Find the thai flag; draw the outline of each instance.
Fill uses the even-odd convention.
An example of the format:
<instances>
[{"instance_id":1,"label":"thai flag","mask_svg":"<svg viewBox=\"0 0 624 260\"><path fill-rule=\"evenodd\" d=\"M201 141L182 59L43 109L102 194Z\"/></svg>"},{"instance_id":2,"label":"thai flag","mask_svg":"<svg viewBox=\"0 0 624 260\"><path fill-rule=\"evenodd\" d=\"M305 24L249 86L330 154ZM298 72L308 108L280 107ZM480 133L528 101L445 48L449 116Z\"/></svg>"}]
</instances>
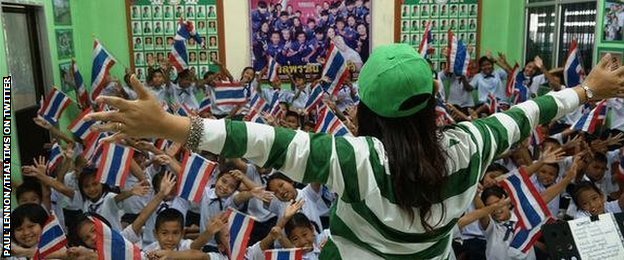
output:
<instances>
[{"instance_id":1,"label":"thai flag","mask_svg":"<svg viewBox=\"0 0 624 260\"><path fill-rule=\"evenodd\" d=\"M176 37L185 39L186 40L193 38L197 43L198 44L203 47L204 43L201 37L198 32L197 32L193 22L191 21L183 21L181 17L178 23L178 29L176 35Z\"/></svg>"},{"instance_id":2,"label":"thai flag","mask_svg":"<svg viewBox=\"0 0 624 260\"><path fill-rule=\"evenodd\" d=\"M314 130L317 132L332 134L336 136L351 136L351 134L347 127L343 124L340 120L329 108L325 106L319 111L317 123Z\"/></svg>"},{"instance_id":3,"label":"thai flag","mask_svg":"<svg viewBox=\"0 0 624 260\"><path fill-rule=\"evenodd\" d=\"M198 113L206 113L211 111L212 105L210 97L206 96L200 103L198 111Z\"/></svg>"},{"instance_id":4,"label":"thai flag","mask_svg":"<svg viewBox=\"0 0 624 260\"><path fill-rule=\"evenodd\" d=\"M54 125L58 123L59 118L63 111L68 107L72 100L65 94L56 88L52 88L41 105L39 111L38 109L38 114L42 116L45 120Z\"/></svg>"},{"instance_id":5,"label":"thai flag","mask_svg":"<svg viewBox=\"0 0 624 260\"><path fill-rule=\"evenodd\" d=\"M517 224L514 230L514 235L510 244L510 247L517 249L523 252L523 253L527 253L533 246L542 235L540 226L532 229L527 229L523 228L518 225ZM548 219L539 224L544 224L548 223L551 221Z\"/></svg>"},{"instance_id":6,"label":"thai flag","mask_svg":"<svg viewBox=\"0 0 624 260\"><path fill-rule=\"evenodd\" d=\"M93 109L91 107L87 107L84 111L83 110L74 121L68 126L68 130L74 134L77 137L83 140L85 140L92 131L91 128L94 124L95 126L96 121L92 121L84 120L85 116L88 114L93 112Z\"/></svg>"},{"instance_id":7,"label":"thai flag","mask_svg":"<svg viewBox=\"0 0 624 260\"><path fill-rule=\"evenodd\" d=\"M425 30L423 34L423 38L419 46L419 47L418 51L423 58L427 58L429 54L430 49L432 49L433 40L431 30L431 21L428 21L426 25Z\"/></svg>"},{"instance_id":8,"label":"thai flag","mask_svg":"<svg viewBox=\"0 0 624 260\"><path fill-rule=\"evenodd\" d=\"M229 259L236 260L240 260L244 259L248 244L251 233L255 222L254 218L248 215L242 213L230 207L227 210L228 218L228 222L230 226L230 250Z\"/></svg>"},{"instance_id":9,"label":"thai flag","mask_svg":"<svg viewBox=\"0 0 624 260\"><path fill-rule=\"evenodd\" d=\"M518 104L527 101L530 97L530 92L528 86L527 86L523 84L516 84L516 88L514 90L514 104ZM524 77L523 74L518 74L523 77ZM517 78L516 82L519 82Z\"/></svg>"},{"instance_id":10,"label":"thai flag","mask_svg":"<svg viewBox=\"0 0 624 260\"><path fill-rule=\"evenodd\" d=\"M516 171L512 172L511 175L501 181L501 185L507 192L511 199L511 201L514 206L514 212L518 218L518 223L520 227L528 230L539 227L545 220L549 219L553 216L539 193L530 180L525 168L521 168Z\"/></svg>"},{"instance_id":11,"label":"thai flag","mask_svg":"<svg viewBox=\"0 0 624 260\"><path fill-rule=\"evenodd\" d=\"M458 76L467 74L468 67L470 60L470 54L465 44L455 36L450 29L448 32L448 40L447 61L448 67L446 68L447 72L451 72Z\"/></svg>"},{"instance_id":12,"label":"thai flag","mask_svg":"<svg viewBox=\"0 0 624 260\"><path fill-rule=\"evenodd\" d=\"M49 255L54 253L66 247L68 241L62 227L59 223L58 220L54 214L51 214L42 229L37 248L33 259L46 259Z\"/></svg>"},{"instance_id":13,"label":"thai flag","mask_svg":"<svg viewBox=\"0 0 624 260\"><path fill-rule=\"evenodd\" d=\"M46 168L47 170L47 174L50 175L62 161L62 159L63 159L61 146L57 143L55 142L52 146L49 156L48 161Z\"/></svg>"},{"instance_id":14,"label":"thai flag","mask_svg":"<svg viewBox=\"0 0 624 260\"><path fill-rule=\"evenodd\" d=\"M246 103L247 99L245 93L245 88L238 81L233 83L217 83L214 88L215 98L215 103L217 106L224 105L237 105Z\"/></svg>"},{"instance_id":15,"label":"thai flag","mask_svg":"<svg viewBox=\"0 0 624 260\"><path fill-rule=\"evenodd\" d=\"M300 248L289 249L283 248L282 249L264 250L265 260L302 260L303 258L304 250Z\"/></svg>"},{"instance_id":16,"label":"thai flag","mask_svg":"<svg viewBox=\"0 0 624 260\"><path fill-rule=\"evenodd\" d=\"M512 73L509 73L507 81L506 90L507 97L511 97L514 93L514 91L515 87L518 83L517 81L519 76L522 76L521 81L519 82L522 86L524 78L522 73L520 73L520 69L518 63L516 63L511 72Z\"/></svg>"},{"instance_id":17,"label":"thai flag","mask_svg":"<svg viewBox=\"0 0 624 260\"><path fill-rule=\"evenodd\" d=\"M280 102L279 98L280 98L279 92L275 92L273 99L271 103L271 107L269 111L270 114L276 118L280 118L283 117L284 113L284 112L281 106L280 107Z\"/></svg>"},{"instance_id":18,"label":"thai flag","mask_svg":"<svg viewBox=\"0 0 624 260\"><path fill-rule=\"evenodd\" d=\"M185 40L183 39L179 39L177 34L174 39L174 44L172 45L172 49L168 57L170 64L175 68L178 73L188 68L188 57Z\"/></svg>"},{"instance_id":19,"label":"thai flag","mask_svg":"<svg viewBox=\"0 0 624 260\"><path fill-rule=\"evenodd\" d=\"M91 218L94 222L96 238L96 250L98 253L98 259L103 260L129 259L138 260L142 259L140 248L124 238L120 232L112 229L97 218Z\"/></svg>"},{"instance_id":20,"label":"thai flag","mask_svg":"<svg viewBox=\"0 0 624 260\"><path fill-rule=\"evenodd\" d=\"M72 58L72 69L71 71L74 82L77 100L81 108L85 108L89 107L91 103L90 102L89 96L81 74L78 68L78 66L76 62Z\"/></svg>"},{"instance_id":21,"label":"thai flag","mask_svg":"<svg viewBox=\"0 0 624 260\"><path fill-rule=\"evenodd\" d=\"M246 120L252 122L263 123L265 122L261 114L263 111L264 113L267 108L267 102L256 93L254 93L250 100L249 107L250 107L249 112L246 116Z\"/></svg>"},{"instance_id":22,"label":"thai flag","mask_svg":"<svg viewBox=\"0 0 624 260\"><path fill-rule=\"evenodd\" d=\"M324 91L322 86L320 85L322 84L317 84L312 88L305 105L305 110L308 112L312 111L312 109L318 105L322 100Z\"/></svg>"},{"instance_id":23,"label":"thai flag","mask_svg":"<svg viewBox=\"0 0 624 260\"><path fill-rule=\"evenodd\" d=\"M187 106L186 104L182 103L179 105L178 111L177 109L176 114L180 115L181 116L190 116L192 113L192 109Z\"/></svg>"},{"instance_id":24,"label":"thai flag","mask_svg":"<svg viewBox=\"0 0 624 260\"><path fill-rule=\"evenodd\" d=\"M608 110L606 100L603 100L597 104L595 108L588 113L586 113L573 124L571 128L576 130L583 131L588 133L593 134L597 129L605 124L607 112Z\"/></svg>"},{"instance_id":25,"label":"thai flag","mask_svg":"<svg viewBox=\"0 0 624 260\"><path fill-rule=\"evenodd\" d=\"M99 96L106 86L106 79L110 74L110 68L117 62L114 58L104 47L100 42L96 39L94 43L93 59L92 74L92 86L91 101L93 101Z\"/></svg>"},{"instance_id":26,"label":"thai flag","mask_svg":"<svg viewBox=\"0 0 624 260\"><path fill-rule=\"evenodd\" d=\"M545 139L545 135L542 131L540 127L536 127L538 128L533 129L531 133L531 137L530 144L531 147L538 147Z\"/></svg>"},{"instance_id":27,"label":"thai flag","mask_svg":"<svg viewBox=\"0 0 624 260\"><path fill-rule=\"evenodd\" d=\"M347 61L339 50L332 44L329 49L327 58L326 59L326 64L325 62L322 74L322 78L327 77L330 81L324 83L323 86L326 92L327 92L331 95L335 95L339 91L341 86L344 79L348 74L347 65Z\"/></svg>"},{"instance_id":28,"label":"thai flag","mask_svg":"<svg viewBox=\"0 0 624 260\"><path fill-rule=\"evenodd\" d=\"M489 95L488 93L487 101L486 105L488 106L488 110L490 114L493 114L499 112L499 107L498 100L495 95L494 96L491 92Z\"/></svg>"},{"instance_id":29,"label":"thai flag","mask_svg":"<svg viewBox=\"0 0 624 260\"><path fill-rule=\"evenodd\" d=\"M271 82L276 81L274 80L278 79L278 70L280 66L280 65L273 57L269 56L269 59L267 67L267 79Z\"/></svg>"},{"instance_id":30,"label":"thai flag","mask_svg":"<svg viewBox=\"0 0 624 260\"><path fill-rule=\"evenodd\" d=\"M134 150L131 148L112 143L102 143L102 155L98 169L97 178L102 183L108 184L110 186L118 186L122 188L125 185L133 158Z\"/></svg>"},{"instance_id":31,"label":"thai flag","mask_svg":"<svg viewBox=\"0 0 624 260\"><path fill-rule=\"evenodd\" d=\"M583 81L585 74L584 70L581 63L579 53L577 40L573 39L570 45L569 53L564 66L564 81L568 87L573 87L579 85Z\"/></svg>"},{"instance_id":32,"label":"thai flag","mask_svg":"<svg viewBox=\"0 0 624 260\"><path fill-rule=\"evenodd\" d=\"M154 145L155 145L156 148L162 151L164 151L170 147L173 142L169 140L165 139L157 139Z\"/></svg>"},{"instance_id":33,"label":"thai flag","mask_svg":"<svg viewBox=\"0 0 624 260\"><path fill-rule=\"evenodd\" d=\"M100 140L107 136L103 133L92 131L88 135L84 141L85 146L82 155L87 160L95 165L98 165L98 160L101 153L101 144Z\"/></svg>"},{"instance_id":34,"label":"thai flag","mask_svg":"<svg viewBox=\"0 0 624 260\"><path fill-rule=\"evenodd\" d=\"M438 126L442 126L455 123L455 121L450 114L447 107L446 103L441 100L442 99L437 99L437 103L435 109L437 116L436 123Z\"/></svg>"},{"instance_id":35,"label":"thai flag","mask_svg":"<svg viewBox=\"0 0 624 260\"><path fill-rule=\"evenodd\" d=\"M200 202L204 191L214 171L218 165L217 163L207 160L196 153L186 153L182 163L180 176L178 179L178 196L189 201Z\"/></svg>"}]
</instances>

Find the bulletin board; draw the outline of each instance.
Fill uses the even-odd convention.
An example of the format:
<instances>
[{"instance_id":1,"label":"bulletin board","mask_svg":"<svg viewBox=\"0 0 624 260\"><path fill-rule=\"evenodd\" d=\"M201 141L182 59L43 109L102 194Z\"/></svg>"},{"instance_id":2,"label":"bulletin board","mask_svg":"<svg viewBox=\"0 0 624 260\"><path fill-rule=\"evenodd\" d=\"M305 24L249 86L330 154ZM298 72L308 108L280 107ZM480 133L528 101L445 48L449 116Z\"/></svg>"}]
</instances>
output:
<instances>
[{"instance_id":1,"label":"bulletin board","mask_svg":"<svg viewBox=\"0 0 624 260\"><path fill-rule=\"evenodd\" d=\"M395 34L395 42L409 44L418 50L427 22L432 21L433 52L430 57L436 70L441 70L445 69L447 61L443 51L448 45L448 30L452 29L453 33L474 49L471 54L472 60L479 56L479 37L481 25L481 0L395 0Z\"/></svg>"},{"instance_id":2,"label":"bulletin board","mask_svg":"<svg viewBox=\"0 0 624 260\"><path fill-rule=\"evenodd\" d=\"M208 71L217 71L218 67L212 61L217 60L225 65L225 51L223 19L223 0L126 0L128 36L129 49L131 54L130 62L132 69L141 80L145 81L149 64L157 65L162 61L166 61L171 50L178 23L181 17L185 20L194 22L196 30L206 43L204 49L192 39L187 42L187 48L190 68L199 77Z\"/></svg>"}]
</instances>

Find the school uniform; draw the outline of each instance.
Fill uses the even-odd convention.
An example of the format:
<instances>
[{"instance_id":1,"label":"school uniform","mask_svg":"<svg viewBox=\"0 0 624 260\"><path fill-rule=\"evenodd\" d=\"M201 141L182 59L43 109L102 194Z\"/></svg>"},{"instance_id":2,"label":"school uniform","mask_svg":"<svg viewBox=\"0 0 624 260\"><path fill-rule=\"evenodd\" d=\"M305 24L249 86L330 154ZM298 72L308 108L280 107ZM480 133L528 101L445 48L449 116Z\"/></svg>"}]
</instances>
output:
<instances>
[{"instance_id":1,"label":"school uniform","mask_svg":"<svg viewBox=\"0 0 624 260\"><path fill-rule=\"evenodd\" d=\"M153 191L149 191L151 192L143 196L132 196L122 201L121 203L123 210L125 213L122 218L129 223L133 222L136 218L149 202L153 196ZM140 182L134 175L130 174L126 181L125 187L132 187ZM147 180L151 180L151 177L144 173Z\"/></svg>"},{"instance_id":2,"label":"school uniform","mask_svg":"<svg viewBox=\"0 0 624 260\"><path fill-rule=\"evenodd\" d=\"M290 29L292 26L292 22L291 24L290 20L282 21L281 19L277 19L274 23L274 27L275 31L281 32L281 31L285 29Z\"/></svg>"},{"instance_id":3,"label":"school uniform","mask_svg":"<svg viewBox=\"0 0 624 260\"><path fill-rule=\"evenodd\" d=\"M325 185L321 185L320 189L320 199L316 203L317 211L322 224L323 229L329 228L329 219L331 208L334 203L336 199L336 194L329 190L329 188Z\"/></svg>"},{"instance_id":4,"label":"school uniform","mask_svg":"<svg viewBox=\"0 0 624 260\"><path fill-rule=\"evenodd\" d=\"M438 73L439 78L442 82L446 81L450 81L450 84L448 96L448 103L458 106L463 108L474 107L474 99L471 91L465 90L464 85L459 79L458 77L454 76L449 76L444 72L442 71Z\"/></svg>"},{"instance_id":5,"label":"school uniform","mask_svg":"<svg viewBox=\"0 0 624 260\"><path fill-rule=\"evenodd\" d=\"M300 90L296 88L293 92L289 92L285 97L287 101L290 106L289 108L293 109L296 111L305 109L305 106L308 100L310 91L310 87L308 83L302 90Z\"/></svg>"},{"instance_id":6,"label":"school uniform","mask_svg":"<svg viewBox=\"0 0 624 260\"><path fill-rule=\"evenodd\" d=\"M247 213L257 219L256 221L249 241L250 245L262 239L268 235L271 229L277 222L278 216L278 212L275 207L271 208L270 206L276 203L265 203L258 198L252 197L247 204ZM267 176L260 176L260 175L253 164L247 164L246 176L255 183L263 186L261 187L266 187L267 180ZM275 198L273 200L277 201Z\"/></svg>"},{"instance_id":7,"label":"school uniform","mask_svg":"<svg viewBox=\"0 0 624 260\"><path fill-rule=\"evenodd\" d=\"M489 224L483 231L487 241L486 250L486 259L491 260L525 259L531 260L536 258L533 247L525 254L518 250L511 248L510 244L513 239L513 231L518 222L518 219L512 211L511 213L511 218L504 222L497 222L490 218Z\"/></svg>"},{"instance_id":8,"label":"school uniform","mask_svg":"<svg viewBox=\"0 0 624 260\"><path fill-rule=\"evenodd\" d=\"M303 61L303 57L304 58L312 52L312 46L308 45L306 42L302 43L296 41L291 45L290 50L296 54L290 57L289 60L291 65L303 65L307 63Z\"/></svg>"},{"instance_id":9,"label":"school uniform","mask_svg":"<svg viewBox=\"0 0 624 260\"><path fill-rule=\"evenodd\" d=\"M214 187L206 187L201 201L200 208L200 232L206 231L211 219L223 212L230 206L234 204L233 197L236 193L236 192L229 197L225 198L219 198L216 194ZM207 244L209 246L216 247L217 245L215 240L211 239Z\"/></svg>"},{"instance_id":10,"label":"school uniform","mask_svg":"<svg viewBox=\"0 0 624 260\"><path fill-rule=\"evenodd\" d=\"M196 97L197 87L193 84L186 88L182 88L175 84L171 88L171 102L176 103L181 105L184 104L189 108L194 109L199 109L199 104Z\"/></svg>"},{"instance_id":11,"label":"school uniform","mask_svg":"<svg viewBox=\"0 0 624 260\"><path fill-rule=\"evenodd\" d=\"M258 11L259 10L255 10L251 12L252 27L253 31L255 31L259 30L263 22L268 22L270 19L271 14L268 11L263 14Z\"/></svg>"},{"instance_id":12,"label":"school uniform","mask_svg":"<svg viewBox=\"0 0 624 260\"><path fill-rule=\"evenodd\" d=\"M507 76L507 74L504 70L500 69L495 69L492 74L486 75L481 72L474 76L470 82L470 85L478 91L478 100L480 104L486 103L489 94L494 94L498 98L502 100L508 100L506 93L506 88L503 83Z\"/></svg>"},{"instance_id":13,"label":"school uniform","mask_svg":"<svg viewBox=\"0 0 624 260\"><path fill-rule=\"evenodd\" d=\"M65 220L65 226L70 227L74 225L73 220L75 220L79 215L83 213L82 209L84 204L83 200L82 195L79 191L79 186L78 181L76 177L76 173L73 171L69 171L71 172L66 173L63 181L66 186L74 190L74 196L71 198L64 196L62 198L63 212L66 217Z\"/></svg>"},{"instance_id":14,"label":"school uniform","mask_svg":"<svg viewBox=\"0 0 624 260\"><path fill-rule=\"evenodd\" d=\"M350 87L346 85L343 85L336 95L334 100L338 109L340 112L344 112L348 107L351 107L356 105L357 98L354 100L353 96L357 96L358 91L358 87L355 83L351 83L353 84L353 94Z\"/></svg>"},{"instance_id":15,"label":"school uniform","mask_svg":"<svg viewBox=\"0 0 624 260\"><path fill-rule=\"evenodd\" d=\"M473 259L485 259L486 240L485 236L479 225L479 221L475 221L465 226L461 231L460 229L460 237L462 241L462 247L463 251L468 257L472 256L477 258L471 258ZM467 214L476 210L474 203L471 203L467 209L465 214Z\"/></svg>"},{"instance_id":16,"label":"school uniform","mask_svg":"<svg viewBox=\"0 0 624 260\"><path fill-rule=\"evenodd\" d=\"M95 203L88 199L84 201L83 212L95 213L101 216L109 222L111 226L111 228L120 231L122 230L120 220L121 215L122 207L121 203L116 202L115 198L117 194L110 192L105 192Z\"/></svg>"},{"instance_id":17,"label":"school uniform","mask_svg":"<svg viewBox=\"0 0 624 260\"><path fill-rule=\"evenodd\" d=\"M155 212L149 217L147 221L144 229L145 231L143 235L143 245L146 246L156 241L153 231L155 227L156 218L159 213L166 209L171 208L175 209L181 212L184 218L185 218L190 205L188 201L179 197L175 197L172 201L162 201Z\"/></svg>"},{"instance_id":18,"label":"school uniform","mask_svg":"<svg viewBox=\"0 0 624 260\"><path fill-rule=\"evenodd\" d=\"M562 195L558 195L549 202L547 206L553 216L557 215L559 211L560 197ZM532 183L536 189L539 194L541 194L546 191L547 187L538 181L537 174L538 173L531 175L530 179ZM554 185L562 180L561 176L558 176L555 180L555 182L550 185Z\"/></svg>"},{"instance_id":19,"label":"school uniform","mask_svg":"<svg viewBox=\"0 0 624 260\"><path fill-rule=\"evenodd\" d=\"M316 234L315 239L312 250L303 254L302 259L307 260L315 260L319 259L320 253L323 247L329 239L331 235L328 229L324 229L320 234ZM245 255L245 259L252 260L264 260L265 258L264 253L260 247L260 242L258 242L247 248L246 254Z\"/></svg>"},{"instance_id":20,"label":"school uniform","mask_svg":"<svg viewBox=\"0 0 624 260\"><path fill-rule=\"evenodd\" d=\"M611 201L607 202L604 203L604 209L605 213L620 213L622 212L622 208L620 207L619 203L616 199L615 201ZM574 216L575 219L584 217L588 217L592 215L588 212L583 210L579 209Z\"/></svg>"},{"instance_id":21,"label":"school uniform","mask_svg":"<svg viewBox=\"0 0 624 260\"><path fill-rule=\"evenodd\" d=\"M166 84L162 84L161 86L152 86L147 89L150 91L161 103L163 102L167 102L168 104L169 98L169 97Z\"/></svg>"},{"instance_id":22,"label":"school uniform","mask_svg":"<svg viewBox=\"0 0 624 260\"><path fill-rule=\"evenodd\" d=\"M611 129L617 129L623 131L624 131L624 98L610 98L612 99L607 99L607 105L610 109L609 108L610 117Z\"/></svg>"},{"instance_id":23,"label":"school uniform","mask_svg":"<svg viewBox=\"0 0 624 260\"><path fill-rule=\"evenodd\" d=\"M301 211L304 215L320 229L323 227L317 208L317 203L320 199L320 194L315 191L310 184L301 189L297 189L297 195L294 201L304 200L304 204ZM283 217L284 213L290 202L283 202L279 205L279 212L278 216Z\"/></svg>"},{"instance_id":24,"label":"school uniform","mask_svg":"<svg viewBox=\"0 0 624 260\"><path fill-rule=\"evenodd\" d=\"M174 251L180 251L189 250L191 249L191 245L193 241L189 239L181 239L181 240L178 245ZM143 251L148 253L162 249L158 241L156 241L147 246L143 247Z\"/></svg>"},{"instance_id":25,"label":"school uniform","mask_svg":"<svg viewBox=\"0 0 624 260\"><path fill-rule=\"evenodd\" d=\"M140 245L142 244L142 240L140 232L137 234L132 227L132 225L128 225L121 233L124 238L130 242L134 244Z\"/></svg>"}]
</instances>

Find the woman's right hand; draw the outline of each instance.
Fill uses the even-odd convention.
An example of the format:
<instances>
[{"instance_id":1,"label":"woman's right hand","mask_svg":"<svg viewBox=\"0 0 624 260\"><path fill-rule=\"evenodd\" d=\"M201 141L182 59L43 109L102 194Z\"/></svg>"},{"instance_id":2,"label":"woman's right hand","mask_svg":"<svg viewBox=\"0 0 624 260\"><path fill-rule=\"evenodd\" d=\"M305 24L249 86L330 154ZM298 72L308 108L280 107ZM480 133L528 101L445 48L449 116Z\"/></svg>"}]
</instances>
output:
<instances>
[{"instance_id":1,"label":"woman's right hand","mask_svg":"<svg viewBox=\"0 0 624 260\"><path fill-rule=\"evenodd\" d=\"M609 98L619 97L620 98L624 98L624 66L619 66L619 68L615 70L611 70L616 64L614 65L610 54L606 54L600 61L591 71L582 84L590 88L594 95L593 99L599 100Z\"/></svg>"}]
</instances>

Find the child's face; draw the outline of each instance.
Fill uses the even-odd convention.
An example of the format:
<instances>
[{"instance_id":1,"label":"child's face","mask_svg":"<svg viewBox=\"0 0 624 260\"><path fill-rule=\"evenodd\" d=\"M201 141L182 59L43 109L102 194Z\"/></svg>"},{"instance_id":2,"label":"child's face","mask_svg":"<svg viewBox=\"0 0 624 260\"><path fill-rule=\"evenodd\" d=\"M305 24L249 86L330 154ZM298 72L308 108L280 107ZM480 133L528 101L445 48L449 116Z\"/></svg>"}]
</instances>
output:
<instances>
[{"instance_id":1,"label":"child's face","mask_svg":"<svg viewBox=\"0 0 624 260\"><path fill-rule=\"evenodd\" d=\"M491 214L492 219L493 219L498 222L503 222L509 220L511 217L511 215L509 207L502 207L504 208L500 208L493 212ZM502 199L495 196L489 196L484 203L485 203L486 207L496 203L500 201Z\"/></svg>"},{"instance_id":2,"label":"child's face","mask_svg":"<svg viewBox=\"0 0 624 260\"><path fill-rule=\"evenodd\" d=\"M86 221L78 230L80 240L82 240L85 245L90 248L96 248L96 245L95 240L96 242L95 226L93 222L91 221Z\"/></svg>"},{"instance_id":3,"label":"child's face","mask_svg":"<svg viewBox=\"0 0 624 260\"><path fill-rule=\"evenodd\" d=\"M278 44L280 40L280 36L277 34L272 34L271 37L271 42L276 45L277 44Z\"/></svg>"},{"instance_id":4,"label":"child's face","mask_svg":"<svg viewBox=\"0 0 624 260\"><path fill-rule=\"evenodd\" d=\"M156 86L159 86L163 84L164 82L164 77L162 73L154 73L153 77L152 78L152 84Z\"/></svg>"},{"instance_id":5,"label":"child's face","mask_svg":"<svg viewBox=\"0 0 624 260\"><path fill-rule=\"evenodd\" d=\"M41 203L41 199L37 193L33 191L28 191L23 193L22 193L18 201L18 202L20 205L30 203L39 204Z\"/></svg>"},{"instance_id":6,"label":"child's face","mask_svg":"<svg viewBox=\"0 0 624 260\"><path fill-rule=\"evenodd\" d=\"M215 185L215 191L216 195L220 198L226 198L232 195L237 188L238 186L238 182L232 175L228 174L223 174L217 181Z\"/></svg>"},{"instance_id":7,"label":"child's face","mask_svg":"<svg viewBox=\"0 0 624 260\"><path fill-rule=\"evenodd\" d=\"M299 34L297 37L298 42L300 43L304 43L306 39L306 38L305 34Z\"/></svg>"},{"instance_id":8,"label":"child's face","mask_svg":"<svg viewBox=\"0 0 624 260\"><path fill-rule=\"evenodd\" d=\"M311 227L295 227L291 232L289 239L294 245L295 247L300 248L308 248L312 249L313 248L313 244L315 240L315 234Z\"/></svg>"},{"instance_id":9,"label":"child's face","mask_svg":"<svg viewBox=\"0 0 624 260\"><path fill-rule=\"evenodd\" d=\"M491 62L487 61L480 63L480 68L483 73L486 74L491 74L493 71L493 64Z\"/></svg>"},{"instance_id":10,"label":"child's face","mask_svg":"<svg viewBox=\"0 0 624 260\"><path fill-rule=\"evenodd\" d=\"M281 201L290 201L296 198L297 192L294 187L293 184L287 181L280 179L274 179L268 184L267 189L270 191L274 193L277 198Z\"/></svg>"},{"instance_id":11,"label":"child's face","mask_svg":"<svg viewBox=\"0 0 624 260\"><path fill-rule=\"evenodd\" d=\"M37 245L42 232L42 228L39 224L32 222L27 218L25 218L21 226L16 228L14 235L17 243L22 246L27 248L31 248Z\"/></svg>"},{"instance_id":12,"label":"child's face","mask_svg":"<svg viewBox=\"0 0 624 260\"><path fill-rule=\"evenodd\" d=\"M539 169L537 174L537 178L540 183L546 187L550 186L550 185L554 184L555 181L558 175L558 172L556 168L550 165L544 165Z\"/></svg>"},{"instance_id":13,"label":"child's face","mask_svg":"<svg viewBox=\"0 0 624 260\"><path fill-rule=\"evenodd\" d=\"M248 80L246 81L250 81L254 79L255 75L254 70L252 69L246 69L243 73L243 79Z\"/></svg>"},{"instance_id":14,"label":"child's face","mask_svg":"<svg viewBox=\"0 0 624 260\"><path fill-rule=\"evenodd\" d=\"M154 231L156 238L162 250L176 250L177 247L182 238L183 234L183 228L178 221L165 221Z\"/></svg>"},{"instance_id":15,"label":"child's face","mask_svg":"<svg viewBox=\"0 0 624 260\"><path fill-rule=\"evenodd\" d=\"M599 215L604 213L604 205L605 201L604 196L600 194L593 189L587 189L580 192L578 196L579 196L578 200L579 206L582 210L589 212L593 216Z\"/></svg>"},{"instance_id":16,"label":"child's face","mask_svg":"<svg viewBox=\"0 0 624 260\"><path fill-rule=\"evenodd\" d=\"M586 170L586 174L588 178L589 178L593 181L598 181L602 180L607 170L607 166L605 162L597 161L599 160L593 160L588 166Z\"/></svg>"},{"instance_id":17,"label":"child's face","mask_svg":"<svg viewBox=\"0 0 624 260\"><path fill-rule=\"evenodd\" d=\"M292 116L289 116L285 118L284 123L284 127L289 128L295 130L299 129L299 123L296 117Z\"/></svg>"},{"instance_id":18,"label":"child's face","mask_svg":"<svg viewBox=\"0 0 624 260\"><path fill-rule=\"evenodd\" d=\"M537 68L533 62L530 62L525 66L524 71L525 76L532 76L536 73L537 69Z\"/></svg>"},{"instance_id":19,"label":"child's face","mask_svg":"<svg viewBox=\"0 0 624 260\"><path fill-rule=\"evenodd\" d=\"M95 175L94 175L87 177L83 182L83 190L87 198L93 201L99 199L102 193L102 185L97 179Z\"/></svg>"}]
</instances>

